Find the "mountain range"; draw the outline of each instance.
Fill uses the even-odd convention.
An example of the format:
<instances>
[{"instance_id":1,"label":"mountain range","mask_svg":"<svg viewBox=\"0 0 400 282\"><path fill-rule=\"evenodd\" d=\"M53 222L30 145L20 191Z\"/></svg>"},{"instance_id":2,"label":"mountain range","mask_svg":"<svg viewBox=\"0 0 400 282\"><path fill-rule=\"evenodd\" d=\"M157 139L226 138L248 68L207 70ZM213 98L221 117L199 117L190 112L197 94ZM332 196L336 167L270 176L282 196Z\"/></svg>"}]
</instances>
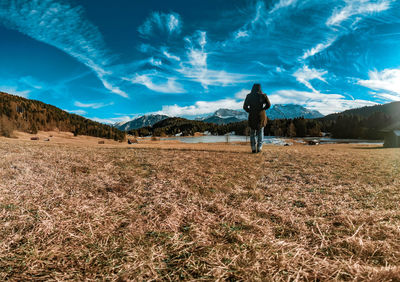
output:
<instances>
[{"instance_id":1,"label":"mountain range","mask_svg":"<svg viewBox=\"0 0 400 282\"><path fill-rule=\"evenodd\" d=\"M301 117L308 119L319 118L323 117L323 115L317 111L308 109L300 105L290 104L285 105L281 104L276 104L266 112L269 119L291 119ZM219 109L209 116L194 119L196 120L210 123L221 124L228 124L247 120L248 114L242 110ZM148 126L152 126L158 122L168 118L166 115L155 115L152 114L139 117L127 122L121 122L114 125L118 129L127 131L129 130L136 129Z\"/></svg>"},{"instance_id":2,"label":"mountain range","mask_svg":"<svg viewBox=\"0 0 400 282\"><path fill-rule=\"evenodd\" d=\"M114 124L114 127L118 128L120 130L126 131L134 129L136 129L148 126L152 126L157 123L165 119L169 118L169 116L163 115L153 114L149 114L151 115L145 115L134 119L130 121L119 122L119 123Z\"/></svg>"}]
</instances>

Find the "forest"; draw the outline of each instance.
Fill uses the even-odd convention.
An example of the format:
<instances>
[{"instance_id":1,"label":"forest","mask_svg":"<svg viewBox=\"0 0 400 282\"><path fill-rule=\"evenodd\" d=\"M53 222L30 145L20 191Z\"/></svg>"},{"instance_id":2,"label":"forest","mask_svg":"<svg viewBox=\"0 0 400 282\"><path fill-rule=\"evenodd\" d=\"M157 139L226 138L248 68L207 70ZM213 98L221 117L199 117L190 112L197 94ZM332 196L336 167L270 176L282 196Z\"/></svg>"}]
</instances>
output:
<instances>
[{"instance_id":1,"label":"forest","mask_svg":"<svg viewBox=\"0 0 400 282\"><path fill-rule=\"evenodd\" d=\"M383 129L400 121L400 102L394 102L388 104L372 106L354 109L317 119L306 119L302 118L269 120L264 130L264 135L269 136L296 137L305 137L309 136L318 137L327 134L334 138L368 139L373 140L378 140L383 139ZM169 136L178 134L184 136L190 136L197 132L208 132L214 135L222 135L233 132L238 135L249 135L250 131L245 121L222 125L181 118L169 118L155 124L151 127L145 127L138 129L128 131L128 134L139 136Z\"/></svg>"},{"instance_id":2,"label":"forest","mask_svg":"<svg viewBox=\"0 0 400 282\"><path fill-rule=\"evenodd\" d=\"M179 118L169 118L155 124L151 127L145 127L138 129L128 131L128 134L136 136L169 136L178 134L184 136L192 136L196 132L208 132L213 135L222 135L233 132L237 135L250 135L250 129L247 125L247 121L243 121L229 124L217 124ZM265 135L276 136L298 137L313 136L322 136L320 121L301 118L293 119L270 120L265 128L264 133Z\"/></svg>"},{"instance_id":3,"label":"forest","mask_svg":"<svg viewBox=\"0 0 400 282\"><path fill-rule=\"evenodd\" d=\"M13 137L14 130L36 134L39 130L46 131L56 130L74 133L75 136L80 135L85 135L104 138L113 139L117 141L121 141L125 140L126 133L110 126L84 118L75 114L71 114L56 107L39 101L26 99L21 97L12 95L0 91L0 136Z\"/></svg>"}]
</instances>

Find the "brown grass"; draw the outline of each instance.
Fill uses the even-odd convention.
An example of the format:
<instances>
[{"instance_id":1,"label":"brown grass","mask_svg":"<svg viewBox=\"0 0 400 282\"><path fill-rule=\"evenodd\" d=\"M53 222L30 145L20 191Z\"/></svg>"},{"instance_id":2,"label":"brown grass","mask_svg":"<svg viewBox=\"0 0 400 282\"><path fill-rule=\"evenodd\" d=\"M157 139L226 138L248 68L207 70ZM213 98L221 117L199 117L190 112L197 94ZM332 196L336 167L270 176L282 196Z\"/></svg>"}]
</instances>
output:
<instances>
[{"instance_id":1,"label":"brown grass","mask_svg":"<svg viewBox=\"0 0 400 282\"><path fill-rule=\"evenodd\" d=\"M234 144L183 144L176 142L140 140L139 144L129 145L107 140L104 145L97 145L99 139L67 137L64 143L58 133L49 141L31 141L19 134L19 140L0 138L0 280L8 280L273 280L277 281L300 280L365 280L376 281L400 279L400 176L400 150L358 145L291 146L287 147L265 146L263 154L252 155L248 145Z\"/></svg>"}]
</instances>

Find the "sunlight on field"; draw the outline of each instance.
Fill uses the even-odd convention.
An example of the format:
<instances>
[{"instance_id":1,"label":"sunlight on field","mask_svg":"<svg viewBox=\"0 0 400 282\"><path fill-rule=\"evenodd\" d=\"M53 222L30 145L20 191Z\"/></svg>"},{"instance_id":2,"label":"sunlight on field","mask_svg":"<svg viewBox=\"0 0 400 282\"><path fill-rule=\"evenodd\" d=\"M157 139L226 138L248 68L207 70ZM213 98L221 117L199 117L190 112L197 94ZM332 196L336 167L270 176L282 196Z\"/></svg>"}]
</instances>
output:
<instances>
[{"instance_id":1,"label":"sunlight on field","mask_svg":"<svg viewBox=\"0 0 400 282\"><path fill-rule=\"evenodd\" d=\"M262 154L250 154L248 144L187 144L146 140L133 145L111 141L99 146L99 138L63 136L52 133L53 138L50 142L29 140L29 135L20 134L18 139L0 138L0 212L2 223L0 229L0 279L24 280L29 279L80 280L89 279L114 280L118 279L157 280L200 279L267 280L284 281L298 279L302 280L355 279L383 280L400 279L400 207L400 150L361 145L279 146L265 146ZM44 138L51 133L42 133Z\"/></svg>"}]
</instances>

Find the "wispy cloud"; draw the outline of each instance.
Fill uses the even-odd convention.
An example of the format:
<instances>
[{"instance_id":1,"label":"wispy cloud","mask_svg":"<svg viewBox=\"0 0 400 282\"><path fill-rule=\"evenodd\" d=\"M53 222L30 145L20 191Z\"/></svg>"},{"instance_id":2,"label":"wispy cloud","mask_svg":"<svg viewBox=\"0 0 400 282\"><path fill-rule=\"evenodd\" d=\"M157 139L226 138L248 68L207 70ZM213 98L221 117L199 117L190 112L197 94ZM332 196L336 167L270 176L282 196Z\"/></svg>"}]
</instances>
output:
<instances>
[{"instance_id":1,"label":"wispy cloud","mask_svg":"<svg viewBox=\"0 0 400 282\"><path fill-rule=\"evenodd\" d=\"M102 83L104 87L115 94L119 95L125 98L128 98L128 94L124 91L119 88L121 87L116 86L111 83L109 79L108 79L104 76L103 75L99 75L99 78Z\"/></svg>"},{"instance_id":2,"label":"wispy cloud","mask_svg":"<svg viewBox=\"0 0 400 282\"><path fill-rule=\"evenodd\" d=\"M207 62L208 54L206 50L207 40L207 33L203 31L196 31L194 35L185 37L185 40L187 44L186 49L187 61L181 63L178 72L179 72L191 80L198 82L207 90L209 86L225 86L243 82L243 75L234 73L230 73L224 70L218 70L210 69Z\"/></svg>"},{"instance_id":3,"label":"wispy cloud","mask_svg":"<svg viewBox=\"0 0 400 282\"><path fill-rule=\"evenodd\" d=\"M32 91L28 90L21 90L18 86L0 85L0 91L3 92L10 94L15 95L26 98L28 98L29 94Z\"/></svg>"},{"instance_id":4,"label":"wispy cloud","mask_svg":"<svg viewBox=\"0 0 400 282\"><path fill-rule=\"evenodd\" d=\"M152 35L156 30L168 32L166 33L170 34L174 33L179 34L181 31L181 19L180 15L176 13L172 13L152 12L150 15L138 29L138 31L142 36L146 37Z\"/></svg>"},{"instance_id":5,"label":"wispy cloud","mask_svg":"<svg viewBox=\"0 0 400 282\"><path fill-rule=\"evenodd\" d=\"M0 91L2 91L11 94L23 97L28 98L29 94L41 90L47 90L48 86L44 83L38 80L31 76L24 76L19 78L13 79L1 79L0 82ZM57 86L54 88L58 88Z\"/></svg>"},{"instance_id":6,"label":"wispy cloud","mask_svg":"<svg viewBox=\"0 0 400 282\"><path fill-rule=\"evenodd\" d=\"M177 82L175 77L162 78L155 73L153 74L137 74L132 78L125 78L125 80L132 82L130 83L138 84L142 85L153 91L163 93L184 93L186 92L182 85Z\"/></svg>"},{"instance_id":7,"label":"wispy cloud","mask_svg":"<svg viewBox=\"0 0 400 282\"><path fill-rule=\"evenodd\" d=\"M390 8L391 0L381 0L377 1L365 0L347 0L345 6L339 8L335 8L333 13L326 22L326 26L338 26L343 22L354 16L359 15L363 15L365 14L370 15L375 13L384 11ZM358 17L357 21L361 20Z\"/></svg>"},{"instance_id":8,"label":"wispy cloud","mask_svg":"<svg viewBox=\"0 0 400 282\"><path fill-rule=\"evenodd\" d=\"M308 66L304 65L303 68L299 68L293 75L296 79L299 82L303 84L308 88L312 90L315 94L319 92L311 85L310 81L316 79L320 80L321 81L326 82L326 80L322 77L329 72L326 72L328 71L313 69L312 67L311 70Z\"/></svg>"},{"instance_id":9,"label":"wispy cloud","mask_svg":"<svg viewBox=\"0 0 400 282\"><path fill-rule=\"evenodd\" d=\"M152 57L149 59L149 63L154 66L157 66L158 67L162 65L162 61L160 59L156 59L153 57Z\"/></svg>"},{"instance_id":10,"label":"wispy cloud","mask_svg":"<svg viewBox=\"0 0 400 282\"><path fill-rule=\"evenodd\" d=\"M308 50L303 54L302 59L304 60L317 54L323 51L328 48L336 41L337 37L335 36L331 38L330 38L325 42L324 43L320 43Z\"/></svg>"},{"instance_id":11,"label":"wispy cloud","mask_svg":"<svg viewBox=\"0 0 400 282\"><path fill-rule=\"evenodd\" d=\"M277 2L269 12L269 14L272 14L280 10L280 9L288 7L293 5L298 1L296 0L279 0L281 1Z\"/></svg>"},{"instance_id":12,"label":"wispy cloud","mask_svg":"<svg viewBox=\"0 0 400 282\"><path fill-rule=\"evenodd\" d=\"M87 114L87 112L83 110L80 109L76 110L71 110L63 109L66 111L70 113L76 114L79 115L83 115Z\"/></svg>"},{"instance_id":13,"label":"wispy cloud","mask_svg":"<svg viewBox=\"0 0 400 282\"><path fill-rule=\"evenodd\" d=\"M358 80L358 84L377 91L383 91L383 93L376 93L376 95L381 97L387 100L398 101L400 100L400 69L385 69L380 72L376 70L370 71L368 80ZM391 93L384 93L389 92Z\"/></svg>"},{"instance_id":14,"label":"wispy cloud","mask_svg":"<svg viewBox=\"0 0 400 282\"><path fill-rule=\"evenodd\" d=\"M82 103L78 101L75 101L74 104L75 106L83 108L88 108L97 109L112 105L114 104L114 102L106 103Z\"/></svg>"},{"instance_id":15,"label":"wispy cloud","mask_svg":"<svg viewBox=\"0 0 400 282\"><path fill-rule=\"evenodd\" d=\"M55 0L29 1L16 0L0 5L0 18L2 22L6 27L17 30L37 40L58 48L76 59L94 71L102 82L105 88L116 94L127 97L126 93L113 84L112 73L107 67L113 60L113 56L108 52L101 34L97 27L87 20L81 7L59 2Z\"/></svg>"},{"instance_id":16,"label":"wispy cloud","mask_svg":"<svg viewBox=\"0 0 400 282\"><path fill-rule=\"evenodd\" d=\"M233 40L244 39L252 37L256 33L265 33L267 27L280 15L277 13L283 9L296 5L297 0L279 0L269 11L266 7L264 1L257 1L254 7L254 11L252 17L241 27L237 30L233 32Z\"/></svg>"},{"instance_id":17,"label":"wispy cloud","mask_svg":"<svg viewBox=\"0 0 400 282\"><path fill-rule=\"evenodd\" d=\"M180 62L178 61L181 61L180 57L174 55L170 53L165 49L167 48L163 48L162 52L165 57L172 60Z\"/></svg>"},{"instance_id":18,"label":"wispy cloud","mask_svg":"<svg viewBox=\"0 0 400 282\"><path fill-rule=\"evenodd\" d=\"M245 37L249 37L249 32L246 30L239 30L235 32L235 39L237 39Z\"/></svg>"},{"instance_id":19,"label":"wispy cloud","mask_svg":"<svg viewBox=\"0 0 400 282\"><path fill-rule=\"evenodd\" d=\"M185 37L185 41L188 43L187 50L187 54L189 61L189 62L193 67L204 68L202 67L207 67L207 54L205 50L205 46L207 43L207 35L205 31L196 31L196 33L191 37Z\"/></svg>"},{"instance_id":20,"label":"wispy cloud","mask_svg":"<svg viewBox=\"0 0 400 282\"><path fill-rule=\"evenodd\" d=\"M372 15L389 9L391 4L392 0L380 0L376 1L372 0L345 0L344 5L335 8L329 18L325 21L325 26L330 27L334 34L328 35L327 39L323 42L317 44L313 47L305 52L301 58L303 60L313 56L325 50L331 46L336 40L345 34L349 33L349 30L353 30L357 29L357 24L364 18ZM354 18L351 24L347 25L349 29L340 31L335 28L348 20Z\"/></svg>"}]
</instances>

